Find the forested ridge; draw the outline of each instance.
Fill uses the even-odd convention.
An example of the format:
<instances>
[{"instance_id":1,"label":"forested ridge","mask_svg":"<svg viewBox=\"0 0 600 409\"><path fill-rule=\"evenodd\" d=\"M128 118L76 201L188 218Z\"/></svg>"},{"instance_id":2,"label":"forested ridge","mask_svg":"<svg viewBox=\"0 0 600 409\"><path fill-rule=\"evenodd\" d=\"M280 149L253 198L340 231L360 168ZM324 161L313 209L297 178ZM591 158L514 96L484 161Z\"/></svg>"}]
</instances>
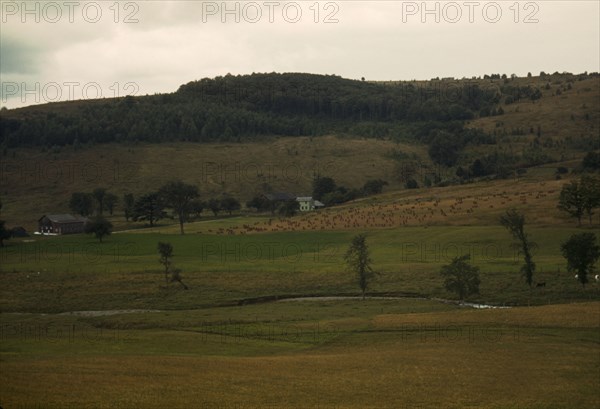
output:
<instances>
[{"instance_id":1,"label":"forested ridge","mask_svg":"<svg viewBox=\"0 0 600 409\"><path fill-rule=\"evenodd\" d=\"M1 143L7 147L36 146L59 146L75 144L118 142L215 141L241 141L265 135L307 136L331 133L344 133L372 137L394 137L408 125L434 121L447 123L495 113L502 94L499 88L470 84L452 87L443 87L413 83L386 84L344 79L338 76L303 74L273 74L230 75L191 82L181 86L175 93L99 100L86 100L30 107L13 110L4 110L0 118ZM516 92L526 95L534 92L526 89Z\"/></svg>"}]
</instances>

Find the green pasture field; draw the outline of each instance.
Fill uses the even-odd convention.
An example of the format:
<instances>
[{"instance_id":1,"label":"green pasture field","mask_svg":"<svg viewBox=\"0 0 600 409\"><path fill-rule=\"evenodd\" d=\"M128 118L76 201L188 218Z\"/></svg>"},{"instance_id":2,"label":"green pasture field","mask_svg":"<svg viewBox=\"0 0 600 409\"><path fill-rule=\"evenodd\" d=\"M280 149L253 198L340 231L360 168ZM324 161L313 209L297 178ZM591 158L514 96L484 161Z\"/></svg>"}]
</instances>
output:
<instances>
[{"instance_id":1,"label":"green pasture field","mask_svg":"<svg viewBox=\"0 0 600 409\"><path fill-rule=\"evenodd\" d=\"M353 273L348 271L343 256L355 231L311 231L305 232L281 232L231 236L210 234L115 233L100 243L91 236L35 236L25 240L13 240L0 251L2 263L0 278L3 290L0 305L2 311L27 312L61 312L65 311L138 308L161 309L192 309L206 306L235 304L247 299L276 296L358 294L359 290ZM377 295L381 293L453 298L443 288L439 269L457 256L470 253L472 263L481 268L481 293L470 300L503 305L541 304L598 299L598 284L593 280L584 290L567 268L560 252L560 243L580 229L557 227L530 227L529 232L538 245L534 258L537 265L536 282L546 282L545 288L528 289L519 272L522 262L507 232L500 226L433 226L367 230L374 270L379 273L369 290ZM186 291L178 283L166 283L156 248L158 241L171 242L174 248L174 262L190 289Z\"/></svg>"}]
</instances>

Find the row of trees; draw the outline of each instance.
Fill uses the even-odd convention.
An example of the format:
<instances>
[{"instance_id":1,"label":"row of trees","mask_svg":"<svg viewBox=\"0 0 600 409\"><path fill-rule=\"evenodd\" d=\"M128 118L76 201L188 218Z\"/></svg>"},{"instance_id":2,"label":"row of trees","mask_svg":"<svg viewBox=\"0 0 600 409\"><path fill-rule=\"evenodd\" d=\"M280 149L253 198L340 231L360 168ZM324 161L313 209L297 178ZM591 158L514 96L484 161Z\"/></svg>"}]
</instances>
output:
<instances>
[{"instance_id":1,"label":"row of trees","mask_svg":"<svg viewBox=\"0 0 600 409\"><path fill-rule=\"evenodd\" d=\"M227 211L230 215L241 208L240 202L236 199L231 197L227 197L222 199L211 199L207 201L200 200L198 191L195 186L186 184L180 181L175 181L166 184L157 191L144 194L135 199L129 193L128 200L129 205L125 210L125 214L128 221L130 217L134 221L147 221L152 227L156 221L169 217L165 209L171 209L174 217L178 219L181 234L184 234L184 223L199 218L204 209L208 209L213 213L215 217L222 211Z\"/></svg>"},{"instance_id":2,"label":"row of trees","mask_svg":"<svg viewBox=\"0 0 600 409\"><path fill-rule=\"evenodd\" d=\"M76 192L72 194L69 204L69 208L73 211L85 217L93 215L102 216L104 210L108 211L110 215L112 215L119 198L114 194L109 192L104 188L97 188L90 192Z\"/></svg>"},{"instance_id":3,"label":"row of trees","mask_svg":"<svg viewBox=\"0 0 600 409\"><path fill-rule=\"evenodd\" d=\"M560 250L567 263L567 270L571 273L576 273L576 277L583 287L589 282L588 277L594 272L595 264L600 258L600 248L595 234L587 232L573 235L560 245ZM469 263L470 255L466 254L454 258L451 263L442 267L440 273L444 280L444 286L447 291L456 293L461 301L471 295L479 294L479 286L481 282L479 274L479 268ZM501 225L507 229L513 238L519 254L523 256L524 262L520 270L528 286L532 288L536 265L533 259L533 250L537 248L537 244L531 240L529 234L525 232L525 216L512 208L499 218ZM373 270L372 261L367 243L365 234L359 234L353 238L344 258L348 266L356 275L358 284L364 298L369 285L378 273Z\"/></svg>"},{"instance_id":4,"label":"row of trees","mask_svg":"<svg viewBox=\"0 0 600 409\"><path fill-rule=\"evenodd\" d=\"M122 198L124 214L127 221L147 221L152 226L159 220L169 217L166 210L170 208L173 217L177 218L180 225L181 234L184 234L184 222L200 217L204 209L210 209L216 217L222 210L231 214L240 209L241 205L237 199L230 197L219 199L211 199L205 202L200 200L198 187L177 180L166 183L156 191L146 193L136 198L130 193L125 194ZM108 210L111 216L119 198L103 188L97 188L92 193L76 192L72 194L69 204L71 210L83 216L103 217L103 210Z\"/></svg>"},{"instance_id":5,"label":"row of trees","mask_svg":"<svg viewBox=\"0 0 600 409\"><path fill-rule=\"evenodd\" d=\"M379 179L368 180L361 189L349 189L343 186L337 185L334 179L330 177L316 177L313 182L313 188L312 192L313 198L322 202L326 205L332 205L341 203L356 199L356 198L378 194L382 192L384 186L389 185L386 181Z\"/></svg>"},{"instance_id":6,"label":"row of trees","mask_svg":"<svg viewBox=\"0 0 600 409\"><path fill-rule=\"evenodd\" d=\"M595 263L600 257L600 247L596 242L596 237L594 233L581 233L574 234L566 241L561 244L561 252L567 261L567 268L569 272L577 272L576 277L584 287L588 282L588 275L593 272ZM527 283L531 289L533 283L533 277L536 269L536 265L533 259L532 253L538 246L525 231L525 216L513 208L500 217L500 223L508 230L515 241L515 245L518 249L518 254L522 255L524 259L524 263L520 270Z\"/></svg>"},{"instance_id":7,"label":"row of trees","mask_svg":"<svg viewBox=\"0 0 600 409\"><path fill-rule=\"evenodd\" d=\"M385 181L378 179L369 180L359 189L349 189L343 186L338 186L332 177L318 177L313 180L312 189L312 195L313 199L321 201L326 205L333 205L349 201L357 198L381 193L384 186L389 184ZM264 195L258 195L246 203L246 208L253 208L263 212L277 213L282 216L290 217L296 214L299 210L299 203L294 200L270 200Z\"/></svg>"},{"instance_id":8,"label":"row of trees","mask_svg":"<svg viewBox=\"0 0 600 409\"><path fill-rule=\"evenodd\" d=\"M258 195L246 203L246 208L253 208L260 212L270 212L275 215L276 211L280 216L291 217L295 215L300 209L300 203L293 199L287 200L270 200L264 195Z\"/></svg>"}]
</instances>

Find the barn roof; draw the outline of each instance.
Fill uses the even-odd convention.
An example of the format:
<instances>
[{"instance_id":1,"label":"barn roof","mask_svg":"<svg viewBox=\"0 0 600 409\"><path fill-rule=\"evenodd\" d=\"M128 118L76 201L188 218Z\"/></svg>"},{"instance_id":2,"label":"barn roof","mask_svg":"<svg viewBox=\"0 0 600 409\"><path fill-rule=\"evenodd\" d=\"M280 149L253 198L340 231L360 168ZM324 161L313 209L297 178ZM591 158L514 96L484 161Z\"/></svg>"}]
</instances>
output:
<instances>
[{"instance_id":1,"label":"barn roof","mask_svg":"<svg viewBox=\"0 0 600 409\"><path fill-rule=\"evenodd\" d=\"M74 216L70 214L54 214L52 215L46 215L42 216L39 220L41 221L44 217L48 218L51 221L55 223L65 223L86 222L87 218L77 215Z\"/></svg>"}]
</instances>

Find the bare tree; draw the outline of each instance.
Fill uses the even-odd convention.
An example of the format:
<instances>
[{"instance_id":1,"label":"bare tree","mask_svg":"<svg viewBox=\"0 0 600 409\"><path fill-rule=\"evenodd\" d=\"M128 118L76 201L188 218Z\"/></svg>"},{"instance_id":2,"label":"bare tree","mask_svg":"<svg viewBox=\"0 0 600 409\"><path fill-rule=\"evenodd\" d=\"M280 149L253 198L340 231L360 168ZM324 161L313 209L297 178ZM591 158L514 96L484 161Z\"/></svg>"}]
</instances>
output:
<instances>
[{"instance_id":1,"label":"bare tree","mask_svg":"<svg viewBox=\"0 0 600 409\"><path fill-rule=\"evenodd\" d=\"M516 245L519 249L519 254L523 254L525 263L520 270L526 279L527 283L531 289L533 282L533 277L536 267L532 257L532 252L537 246L536 242L531 241L528 234L524 232L525 216L514 209L510 209L505 214L500 217L500 222L511 234L517 242Z\"/></svg>"},{"instance_id":2,"label":"bare tree","mask_svg":"<svg viewBox=\"0 0 600 409\"><path fill-rule=\"evenodd\" d=\"M160 255L159 262L164 265L165 271L165 280L168 284L169 274L172 263L173 251L173 246L169 243L163 242L159 242L157 248Z\"/></svg>"},{"instance_id":3,"label":"bare tree","mask_svg":"<svg viewBox=\"0 0 600 409\"><path fill-rule=\"evenodd\" d=\"M372 270L371 266L372 260L369 255L369 250L366 241L366 234L359 234L353 238L351 244L344 257L349 267L357 274L358 282L362 292L362 298L364 299L370 282L374 277L376 273Z\"/></svg>"}]
</instances>

